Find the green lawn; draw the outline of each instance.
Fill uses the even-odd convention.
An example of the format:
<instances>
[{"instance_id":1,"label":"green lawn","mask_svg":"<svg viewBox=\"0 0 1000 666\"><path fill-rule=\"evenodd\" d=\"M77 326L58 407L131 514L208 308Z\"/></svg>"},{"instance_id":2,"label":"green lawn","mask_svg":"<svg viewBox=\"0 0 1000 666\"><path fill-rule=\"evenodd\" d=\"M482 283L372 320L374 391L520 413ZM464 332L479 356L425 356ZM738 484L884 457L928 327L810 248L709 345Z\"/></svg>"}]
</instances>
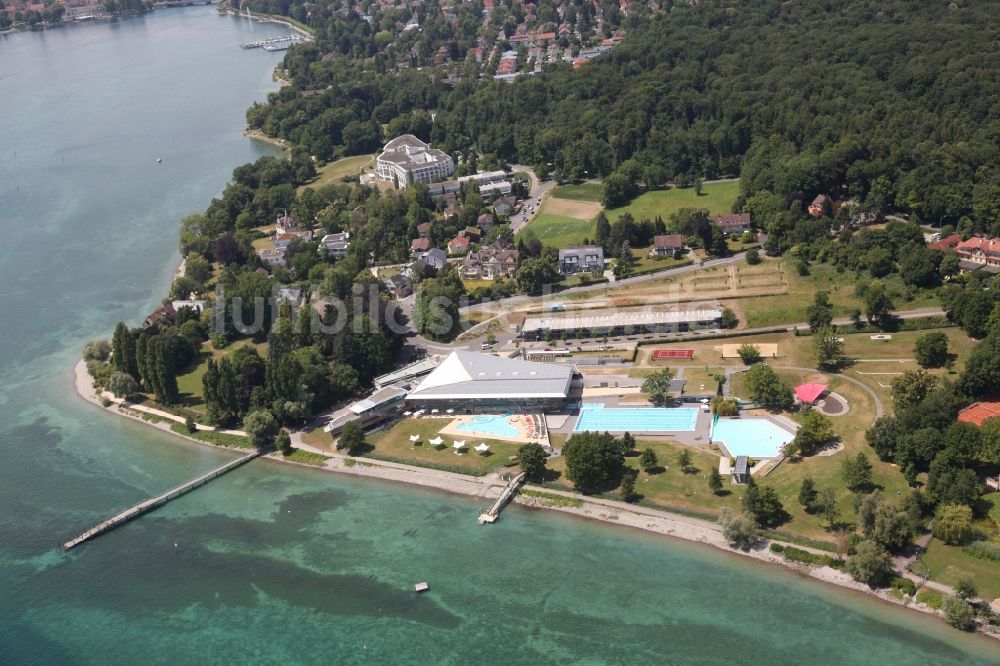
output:
<instances>
[{"instance_id":1,"label":"green lawn","mask_svg":"<svg viewBox=\"0 0 1000 666\"><path fill-rule=\"evenodd\" d=\"M572 185L564 185L553 188L550 192L550 196L557 198L581 201L596 202L600 202L602 197L602 185L598 183L584 183Z\"/></svg>"},{"instance_id":2,"label":"green lawn","mask_svg":"<svg viewBox=\"0 0 1000 666\"><path fill-rule=\"evenodd\" d=\"M361 175L363 167L374 161L374 155L363 155L344 158L325 165L317 170L317 177L311 182L299 188L299 192L306 187L311 187L315 189L328 185L341 183L341 179L346 176Z\"/></svg>"},{"instance_id":3,"label":"green lawn","mask_svg":"<svg viewBox=\"0 0 1000 666\"><path fill-rule=\"evenodd\" d=\"M563 248L582 243L586 239L593 239L596 234L596 220L584 220L542 212L525 229L530 231L547 246Z\"/></svg>"},{"instance_id":4,"label":"green lawn","mask_svg":"<svg viewBox=\"0 0 1000 666\"><path fill-rule=\"evenodd\" d=\"M1000 563L994 561L978 559L968 554L960 547L947 545L936 539L932 539L925 554L920 559L927 568L931 579L944 584L953 585L962 577L971 578L982 598L989 600L1000 598Z\"/></svg>"},{"instance_id":5,"label":"green lawn","mask_svg":"<svg viewBox=\"0 0 1000 666\"><path fill-rule=\"evenodd\" d=\"M251 340L247 339L235 342L223 350L214 349L210 341L203 342L196 358L196 363L192 365L186 373L177 376L178 390L183 400L183 404L202 414L206 413L203 398L203 387L202 380L206 371L209 358L219 358L225 354L244 346L254 346L262 357L266 356L266 343L255 343Z\"/></svg>"},{"instance_id":6,"label":"green lawn","mask_svg":"<svg viewBox=\"0 0 1000 666\"><path fill-rule=\"evenodd\" d=\"M684 208L708 209L712 214L723 214L730 213L739 191L739 182L730 182L704 185L702 195L698 196L693 188L659 190L644 193L624 207L605 210L606 214L610 221L614 221L628 211L636 219L653 219L659 215L666 221L672 213Z\"/></svg>"}]
</instances>

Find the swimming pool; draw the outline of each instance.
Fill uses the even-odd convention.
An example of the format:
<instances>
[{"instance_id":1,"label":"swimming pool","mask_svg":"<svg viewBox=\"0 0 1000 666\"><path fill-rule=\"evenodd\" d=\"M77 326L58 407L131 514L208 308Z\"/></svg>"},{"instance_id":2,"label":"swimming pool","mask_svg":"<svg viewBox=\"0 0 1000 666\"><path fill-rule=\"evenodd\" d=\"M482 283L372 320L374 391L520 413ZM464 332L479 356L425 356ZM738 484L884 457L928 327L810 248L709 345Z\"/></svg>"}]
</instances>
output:
<instances>
[{"instance_id":1,"label":"swimming pool","mask_svg":"<svg viewBox=\"0 0 1000 666\"><path fill-rule=\"evenodd\" d=\"M479 415L454 427L459 430L481 434L493 435L499 437L516 437L521 433L518 429L510 424L508 416L488 415Z\"/></svg>"},{"instance_id":2,"label":"swimming pool","mask_svg":"<svg viewBox=\"0 0 1000 666\"><path fill-rule=\"evenodd\" d=\"M690 432L695 430L698 408L605 408L599 404L584 404L574 429L577 433L582 431L613 432Z\"/></svg>"},{"instance_id":3,"label":"swimming pool","mask_svg":"<svg viewBox=\"0 0 1000 666\"><path fill-rule=\"evenodd\" d=\"M712 442L723 445L732 457L744 455L753 458L781 458L783 446L794 438L794 434L767 419L751 418L742 418L736 419L720 418L713 428Z\"/></svg>"}]
</instances>

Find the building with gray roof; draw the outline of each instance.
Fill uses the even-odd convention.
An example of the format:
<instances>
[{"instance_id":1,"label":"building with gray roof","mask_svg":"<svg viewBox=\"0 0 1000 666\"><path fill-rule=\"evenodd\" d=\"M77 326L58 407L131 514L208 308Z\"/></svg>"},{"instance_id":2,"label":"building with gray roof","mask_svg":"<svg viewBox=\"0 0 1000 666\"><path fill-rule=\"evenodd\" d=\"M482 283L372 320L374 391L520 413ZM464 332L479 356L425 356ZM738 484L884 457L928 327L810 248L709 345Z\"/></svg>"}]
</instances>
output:
<instances>
[{"instance_id":1,"label":"building with gray roof","mask_svg":"<svg viewBox=\"0 0 1000 666\"><path fill-rule=\"evenodd\" d=\"M579 313L560 316L528 316L521 327L520 336L527 340L538 340L553 337L584 338L649 333L684 332L693 330L717 328L721 324L722 309L714 305L683 307L659 306L631 309L618 309L611 311L584 311Z\"/></svg>"},{"instance_id":2,"label":"building with gray roof","mask_svg":"<svg viewBox=\"0 0 1000 666\"><path fill-rule=\"evenodd\" d=\"M412 183L420 182L429 184L436 180L448 177L455 172L455 166L451 157L442 151L434 148L410 134L404 134L392 140L385 145L382 153L377 157L376 174L380 180L391 182L399 188L405 188Z\"/></svg>"},{"instance_id":3,"label":"building with gray roof","mask_svg":"<svg viewBox=\"0 0 1000 666\"><path fill-rule=\"evenodd\" d=\"M563 408L569 394L573 371L570 366L541 363L500 357L474 352L454 351L432 372L421 381L406 397L407 403L418 408L454 409L462 413L516 411L553 411Z\"/></svg>"}]
</instances>

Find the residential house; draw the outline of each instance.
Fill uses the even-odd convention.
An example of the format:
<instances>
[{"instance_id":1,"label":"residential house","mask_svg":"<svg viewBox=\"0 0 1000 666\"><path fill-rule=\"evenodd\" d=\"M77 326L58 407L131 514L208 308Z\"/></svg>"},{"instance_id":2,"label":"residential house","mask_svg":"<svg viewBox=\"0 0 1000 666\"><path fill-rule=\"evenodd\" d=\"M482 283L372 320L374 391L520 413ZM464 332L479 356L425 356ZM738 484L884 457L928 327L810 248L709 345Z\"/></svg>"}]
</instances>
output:
<instances>
[{"instance_id":1,"label":"residential house","mask_svg":"<svg viewBox=\"0 0 1000 666\"><path fill-rule=\"evenodd\" d=\"M498 277L511 278L515 276L519 261L519 252L509 243L498 239L489 245L469 253L464 259L460 269L460 276L466 279L494 279Z\"/></svg>"},{"instance_id":2,"label":"residential house","mask_svg":"<svg viewBox=\"0 0 1000 666\"><path fill-rule=\"evenodd\" d=\"M477 243L481 242L482 238L482 233L481 229L477 226L470 226L459 233L469 239L473 243Z\"/></svg>"},{"instance_id":3,"label":"residential house","mask_svg":"<svg viewBox=\"0 0 1000 666\"><path fill-rule=\"evenodd\" d=\"M305 300L301 289L293 287L285 287L278 290L276 294L275 301L278 306L286 302L296 309L305 304Z\"/></svg>"},{"instance_id":4,"label":"residential house","mask_svg":"<svg viewBox=\"0 0 1000 666\"><path fill-rule=\"evenodd\" d=\"M946 250L955 249L962 241L960 236L954 233L953 235L937 240L928 244L928 249L945 251Z\"/></svg>"},{"instance_id":5,"label":"residential house","mask_svg":"<svg viewBox=\"0 0 1000 666\"><path fill-rule=\"evenodd\" d=\"M376 172L380 180L391 182L401 189L415 182L429 183L451 175L456 169L451 157L442 151L434 148L410 134L405 134L392 140L385 145L376 162Z\"/></svg>"},{"instance_id":6,"label":"residential house","mask_svg":"<svg viewBox=\"0 0 1000 666\"><path fill-rule=\"evenodd\" d=\"M438 248L430 248L423 257L423 260L430 266L438 270L442 269L447 263L447 256L445 252Z\"/></svg>"},{"instance_id":7,"label":"residential house","mask_svg":"<svg viewBox=\"0 0 1000 666\"><path fill-rule=\"evenodd\" d=\"M589 245L559 249L559 271L564 275L571 275L582 272L588 272L596 270L604 271L604 255L603 248L599 246Z\"/></svg>"},{"instance_id":8,"label":"residential house","mask_svg":"<svg viewBox=\"0 0 1000 666\"><path fill-rule=\"evenodd\" d=\"M512 197L506 196L495 200L493 208L497 215L503 217L507 217L513 212L517 201Z\"/></svg>"},{"instance_id":9,"label":"residential house","mask_svg":"<svg viewBox=\"0 0 1000 666\"><path fill-rule=\"evenodd\" d=\"M419 238L429 238L430 234L431 224L428 222L418 224L416 228Z\"/></svg>"},{"instance_id":10,"label":"residential house","mask_svg":"<svg viewBox=\"0 0 1000 666\"><path fill-rule=\"evenodd\" d=\"M740 234L751 229L751 217L750 213L737 213L725 215L713 215L709 216L710 221L722 230L726 235Z\"/></svg>"},{"instance_id":11,"label":"residential house","mask_svg":"<svg viewBox=\"0 0 1000 666\"><path fill-rule=\"evenodd\" d=\"M143 323L143 330L158 328L161 326L169 326L173 325L177 313L171 303L166 303L149 314L145 319Z\"/></svg>"},{"instance_id":12,"label":"residential house","mask_svg":"<svg viewBox=\"0 0 1000 666\"><path fill-rule=\"evenodd\" d=\"M831 205L830 199L826 195L820 194L815 197L808 207L808 214L814 217L819 217L825 214Z\"/></svg>"},{"instance_id":13,"label":"residential house","mask_svg":"<svg viewBox=\"0 0 1000 666\"><path fill-rule=\"evenodd\" d=\"M980 237L973 237L958 244L955 248L959 258L959 266L964 271L983 270L992 274L1000 273L1000 239L988 239Z\"/></svg>"},{"instance_id":14,"label":"residential house","mask_svg":"<svg viewBox=\"0 0 1000 666\"><path fill-rule=\"evenodd\" d=\"M492 226L493 220L493 216L488 213L483 213L477 220L477 225L483 234L487 234L490 230Z\"/></svg>"},{"instance_id":15,"label":"residential house","mask_svg":"<svg viewBox=\"0 0 1000 666\"><path fill-rule=\"evenodd\" d=\"M469 249L471 242L470 238L461 233L447 243L448 253L452 255L458 255L466 253Z\"/></svg>"},{"instance_id":16,"label":"residential house","mask_svg":"<svg viewBox=\"0 0 1000 666\"><path fill-rule=\"evenodd\" d=\"M257 253L262 262L267 266L271 268L278 267L287 267L287 248L282 247L273 249L267 248L258 250Z\"/></svg>"},{"instance_id":17,"label":"residential house","mask_svg":"<svg viewBox=\"0 0 1000 666\"><path fill-rule=\"evenodd\" d=\"M342 233L326 234L321 240L320 252L325 251L328 257L341 258L346 257L350 246L350 232L340 232Z\"/></svg>"},{"instance_id":18,"label":"residential house","mask_svg":"<svg viewBox=\"0 0 1000 666\"><path fill-rule=\"evenodd\" d=\"M443 214L446 220L451 219L458 218L461 213L461 207L455 203L450 204L444 209Z\"/></svg>"},{"instance_id":19,"label":"residential house","mask_svg":"<svg viewBox=\"0 0 1000 666\"><path fill-rule=\"evenodd\" d=\"M685 249L684 236L680 234L660 234L653 237L653 247L650 253L651 255L666 256L672 256L676 251Z\"/></svg>"},{"instance_id":20,"label":"residential house","mask_svg":"<svg viewBox=\"0 0 1000 666\"><path fill-rule=\"evenodd\" d=\"M512 187L511 183L505 180L501 180L480 185L479 190L484 199L489 201L501 196L509 195L512 191Z\"/></svg>"},{"instance_id":21,"label":"residential house","mask_svg":"<svg viewBox=\"0 0 1000 666\"><path fill-rule=\"evenodd\" d=\"M421 259L426 255L430 248L430 238L418 238L411 241L411 254L414 259Z\"/></svg>"},{"instance_id":22,"label":"residential house","mask_svg":"<svg viewBox=\"0 0 1000 666\"><path fill-rule=\"evenodd\" d=\"M179 300L171 301L171 306L175 312L179 312L182 308L186 307L190 308L199 314L202 313L208 301L190 298L185 300Z\"/></svg>"},{"instance_id":23,"label":"residential house","mask_svg":"<svg viewBox=\"0 0 1000 666\"><path fill-rule=\"evenodd\" d=\"M300 231L301 227L296 217L292 214L285 212L277 216L276 222L275 235L277 236L289 233Z\"/></svg>"},{"instance_id":24,"label":"residential house","mask_svg":"<svg viewBox=\"0 0 1000 666\"><path fill-rule=\"evenodd\" d=\"M275 248L287 248L294 240L299 239L306 241L312 241L312 231L292 231L283 234L277 235L273 242Z\"/></svg>"},{"instance_id":25,"label":"residential house","mask_svg":"<svg viewBox=\"0 0 1000 666\"><path fill-rule=\"evenodd\" d=\"M385 283L388 290L395 298L402 299L412 294L412 290L409 279L400 274L395 274L386 278Z\"/></svg>"}]
</instances>

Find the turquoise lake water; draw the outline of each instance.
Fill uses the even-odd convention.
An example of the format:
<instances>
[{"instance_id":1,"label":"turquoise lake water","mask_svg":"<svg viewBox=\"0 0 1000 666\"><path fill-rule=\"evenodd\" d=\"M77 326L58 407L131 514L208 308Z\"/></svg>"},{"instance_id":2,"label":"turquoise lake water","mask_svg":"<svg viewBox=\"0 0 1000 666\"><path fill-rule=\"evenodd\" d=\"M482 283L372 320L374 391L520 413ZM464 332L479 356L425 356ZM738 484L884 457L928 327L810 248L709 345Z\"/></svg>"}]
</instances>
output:
<instances>
[{"instance_id":1,"label":"turquoise lake water","mask_svg":"<svg viewBox=\"0 0 1000 666\"><path fill-rule=\"evenodd\" d=\"M190 444L102 412L80 401L70 390L71 369L84 340L109 333L117 320L138 321L161 298L174 268L179 217L202 209L223 186L233 167L267 151L240 136L245 107L274 88L269 71L281 54L239 50L236 44L252 35L246 21L217 17L212 7L191 7L120 22L0 38L0 225L0 476L0 664L467 664L740 664L752 658L770 664L998 664L996 644L970 638L943 625L708 549L513 506L493 527L476 526L477 500L321 473L257 461L66 556L57 545L110 514L230 459L230 454ZM255 26L253 36L284 34L279 26ZM417 597L411 586L426 579L432 591Z\"/></svg>"}]
</instances>

